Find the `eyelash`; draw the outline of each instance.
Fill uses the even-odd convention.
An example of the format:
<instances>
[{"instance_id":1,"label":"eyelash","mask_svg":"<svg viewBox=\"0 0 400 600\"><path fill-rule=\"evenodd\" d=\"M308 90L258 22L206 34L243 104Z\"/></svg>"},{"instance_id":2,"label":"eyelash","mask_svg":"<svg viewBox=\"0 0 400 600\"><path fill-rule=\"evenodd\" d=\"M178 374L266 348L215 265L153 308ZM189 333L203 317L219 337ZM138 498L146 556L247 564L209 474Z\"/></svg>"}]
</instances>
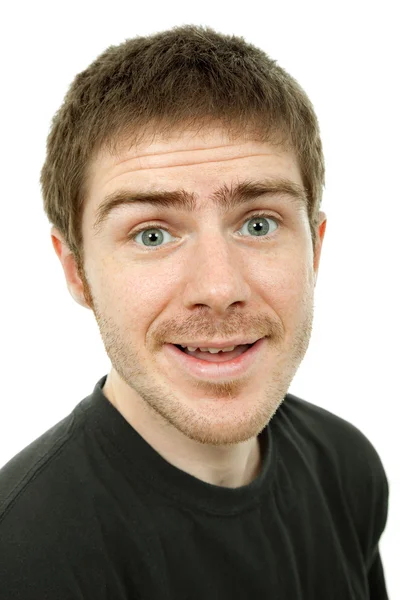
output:
<instances>
[{"instance_id":1,"label":"eyelash","mask_svg":"<svg viewBox=\"0 0 400 600\"><path fill-rule=\"evenodd\" d=\"M133 231L128 238L132 240L144 231L151 229L161 229L168 232L172 235L167 227L162 227L158 224L154 223L149 223L142 227ZM255 218L267 218L275 221L278 225L278 230L281 226L281 220L274 216L268 213L262 212L258 212L246 218L242 223L240 228L242 228L246 221L251 220ZM148 247L142 246L146 250L156 250L165 247L165 246L152 247ZM273 240L270 236L267 235L260 238L262 240L266 242Z\"/></svg>"}]
</instances>

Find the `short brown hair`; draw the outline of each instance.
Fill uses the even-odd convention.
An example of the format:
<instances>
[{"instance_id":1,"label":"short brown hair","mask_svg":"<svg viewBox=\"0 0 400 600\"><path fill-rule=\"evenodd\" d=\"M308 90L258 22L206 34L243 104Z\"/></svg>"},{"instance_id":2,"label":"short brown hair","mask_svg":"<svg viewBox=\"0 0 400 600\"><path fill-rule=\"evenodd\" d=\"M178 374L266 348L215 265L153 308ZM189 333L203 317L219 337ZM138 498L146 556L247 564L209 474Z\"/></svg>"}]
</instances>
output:
<instances>
[{"instance_id":1,"label":"short brown hair","mask_svg":"<svg viewBox=\"0 0 400 600\"><path fill-rule=\"evenodd\" d=\"M82 210L85 197L85 186L88 164L102 147L116 153L119 143L129 141L133 147L151 132L167 136L169 132L221 125L232 140L243 138L267 142L295 151L308 201L307 208L314 248L317 234L318 216L326 176L318 122L311 102L296 80L265 53L240 37L218 33L209 27L185 25L148 36L129 39L117 46L110 46L73 80L61 106L53 118L47 141L47 153L40 178L46 215L63 236L81 269L83 264Z\"/></svg>"}]
</instances>

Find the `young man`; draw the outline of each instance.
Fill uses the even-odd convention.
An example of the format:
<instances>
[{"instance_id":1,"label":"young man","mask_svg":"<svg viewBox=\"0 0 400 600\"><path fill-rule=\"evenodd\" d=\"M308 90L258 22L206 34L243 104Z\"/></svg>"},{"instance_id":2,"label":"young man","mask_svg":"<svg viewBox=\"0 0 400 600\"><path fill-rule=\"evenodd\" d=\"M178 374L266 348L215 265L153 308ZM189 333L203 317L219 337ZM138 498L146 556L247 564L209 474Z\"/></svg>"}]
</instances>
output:
<instances>
[{"instance_id":1,"label":"young man","mask_svg":"<svg viewBox=\"0 0 400 600\"><path fill-rule=\"evenodd\" d=\"M320 209L324 179L324 162L317 119L310 101L298 83L263 52L238 37L221 35L208 28L185 26L111 47L75 78L52 124L41 178L45 209L52 226L51 237L73 299L94 312L112 368L73 412L12 459L0 472L0 598L23 600L121 599L335 599L388 598L378 544L388 516L388 483L380 458L371 443L356 427L327 411L287 392L307 349L312 331L314 293L327 217Z\"/></svg>"}]
</instances>

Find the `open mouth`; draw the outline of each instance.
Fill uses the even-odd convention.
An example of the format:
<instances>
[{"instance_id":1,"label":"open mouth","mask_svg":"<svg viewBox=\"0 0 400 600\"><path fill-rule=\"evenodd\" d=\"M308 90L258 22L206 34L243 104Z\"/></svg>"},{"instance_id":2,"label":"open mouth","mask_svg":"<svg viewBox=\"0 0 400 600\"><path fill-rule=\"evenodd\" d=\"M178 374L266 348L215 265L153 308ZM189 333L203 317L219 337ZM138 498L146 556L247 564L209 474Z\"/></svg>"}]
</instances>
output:
<instances>
[{"instance_id":1,"label":"open mouth","mask_svg":"<svg viewBox=\"0 0 400 600\"><path fill-rule=\"evenodd\" d=\"M225 362L233 359L243 354L255 344L240 345L236 346L232 351L222 351L222 350L217 353L211 353L207 351L202 351L198 349L194 351L190 351L186 348L184 348L178 344L174 344L174 346L184 353L192 357L209 362Z\"/></svg>"},{"instance_id":2,"label":"open mouth","mask_svg":"<svg viewBox=\"0 0 400 600\"><path fill-rule=\"evenodd\" d=\"M191 352L177 344L168 343L164 345L164 352L172 367L178 366L180 370L186 374L192 375L195 379L213 381L230 380L242 377L252 369L260 366L261 358L267 359L267 354L268 344L267 337L263 337L252 344L242 345L235 347L232 351L212 353L207 351L196 350ZM174 372L172 369L170 372L172 376Z\"/></svg>"}]
</instances>

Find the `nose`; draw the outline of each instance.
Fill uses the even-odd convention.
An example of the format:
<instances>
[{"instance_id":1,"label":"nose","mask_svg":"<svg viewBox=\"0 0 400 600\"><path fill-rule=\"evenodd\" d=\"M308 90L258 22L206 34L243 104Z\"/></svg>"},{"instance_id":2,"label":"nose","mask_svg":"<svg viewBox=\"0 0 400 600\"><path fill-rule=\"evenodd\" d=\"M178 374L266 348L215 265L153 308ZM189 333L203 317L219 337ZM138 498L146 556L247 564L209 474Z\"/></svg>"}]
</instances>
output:
<instances>
[{"instance_id":1,"label":"nose","mask_svg":"<svg viewBox=\"0 0 400 600\"><path fill-rule=\"evenodd\" d=\"M191 250L191 255L186 265L186 284L183 294L183 303L186 308L191 309L195 306L201 305L209 307L216 314L223 315L230 306L234 304L247 302L250 298L251 290L245 276L247 269L243 258L243 254L219 233L212 234L208 232Z\"/></svg>"}]
</instances>

